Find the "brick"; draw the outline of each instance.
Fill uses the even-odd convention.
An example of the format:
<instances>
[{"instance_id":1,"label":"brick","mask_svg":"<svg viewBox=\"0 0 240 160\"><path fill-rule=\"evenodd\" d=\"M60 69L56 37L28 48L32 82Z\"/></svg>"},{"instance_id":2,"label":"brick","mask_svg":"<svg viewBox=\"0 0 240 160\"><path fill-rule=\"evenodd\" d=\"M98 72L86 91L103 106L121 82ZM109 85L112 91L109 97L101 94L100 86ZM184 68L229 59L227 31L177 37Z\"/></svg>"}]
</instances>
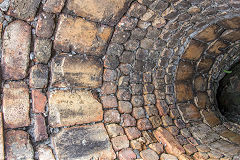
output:
<instances>
[{"instance_id":1,"label":"brick","mask_svg":"<svg viewBox=\"0 0 240 160\"><path fill-rule=\"evenodd\" d=\"M135 119L139 119L147 117L145 115L145 111L143 107L134 107L133 110L132 115Z\"/></svg>"},{"instance_id":2,"label":"brick","mask_svg":"<svg viewBox=\"0 0 240 160\"><path fill-rule=\"evenodd\" d=\"M20 130L11 130L6 133L5 139L5 143L6 149L5 148L6 154L6 159L24 159L33 160L34 158L34 153L33 148L30 142L29 135L27 132Z\"/></svg>"},{"instance_id":3,"label":"brick","mask_svg":"<svg viewBox=\"0 0 240 160\"><path fill-rule=\"evenodd\" d=\"M103 123L99 124L68 128L64 128L52 138L52 142L58 159L74 159L83 160L90 159L93 157L97 159L113 159L117 158L112 148L111 143L108 136Z\"/></svg>"},{"instance_id":4,"label":"brick","mask_svg":"<svg viewBox=\"0 0 240 160\"><path fill-rule=\"evenodd\" d=\"M29 82L29 86L32 88L46 88L48 84L48 66L46 65L41 64L37 64L33 66L32 66L30 70Z\"/></svg>"},{"instance_id":5,"label":"brick","mask_svg":"<svg viewBox=\"0 0 240 160\"><path fill-rule=\"evenodd\" d=\"M94 21L110 25L115 25L118 21L123 15L123 13L127 10L131 0L120 0L117 2L110 0L104 0L100 2L101 1L93 0L72 0L68 2L66 8L70 11L71 11L77 15L93 21ZM104 4L106 5L101 5Z\"/></svg>"},{"instance_id":6,"label":"brick","mask_svg":"<svg viewBox=\"0 0 240 160\"><path fill-rule=\"evenodd\" d=\"M104 69L103 78L104 81L115 81L117 78L117 72L114 70L108 69Z\"/></svg>"},{"instance_id":7,"label":"brick","mask_svg":"<svg viewBox=\"0 0 240 160\"><path fill-rule=\"evenodd\" d=\"M192 156L185 155L187 154L183 154L179 156L178 159L181 160L194 160L190 157Z\"/></svg>"},{"instance_id":8,"label":"brick","mask_svg":"<svg viewBox=\"0 0 240 160\"><path fill-rule=\"evenodd\" d=\"M107 123L119 123L120 121L120 115L118 111L116 110L108 110L104 112L104 122Z\"/></svg>"},{"instance_id":9,"label":"brick","mask_svg":"<svg viewBox=\"0 0 240 160\"><path fill-rule=\"evenodd\" d=\"M142 134L145 140L146 145L153 144L151 143L156 143L157 141L157 139L156 139L151 131L143 131Z\"/></svg>"},{"instance_id":10,"label":"brick","mask_svg":"<svg viewBox=\"0 0 240 160\"><path fill-rule=\"evenodd\" d=\"M193 91L190 85L188 85L185 83L177 83L176 86L176 97L178 102L182 102L190 100L193 100Z\"/></svg>"},{"instance_id":11,"label":"brick","mask_svg":"<svg viewBox=\"0 0 240 160\"><path fill-rule=\"evenodd\" d=\"M147 130L152 129L152 125L150 121L146 118L142 118L144 119L139 119L137 122L137 126L139 130Z\"/></svg>"},{"instance_id":12,"label":"brick","mask_svg":"<svg viewBox=\"0 0 240 160\"><path fill-rule=\"evenodd\" d=\"M191 63L183 61L179 61L181 62L179 63L177 72L176 76L176 80L180 81L181 80L187 80L192 78L194 72L194 68Z\"/></svg>"},{"instance_id":13,"label":"brick","mask_svg":"<svg viewBox=\"0 0 240 160\"><path fill-rule=\"evenodd\" d=\"M116 96L112 95L107 95L109 96L101 96L101 98L102 104L104 108L117 108L118 106L117 100ZM120 110L119 112L121 113Z\"/></svg>"},{"instance_id":14,"label":"brick","mask_svg":"<svg viewBox=\"0 0 240 160\"><path fill-rule=\"evenodd\" d=\"M4 140L3 125L3 116L1 112L0 115L0 160L4 160L4 156L5 158L4 153L4 147L5 149L4 144Z\"/></svg>"},{"instance_id":15,"label":"brick","mask_svg":"<svg viewBox=\"0 0 240 160\"><path fill-rule=\"evenodd\" d=\"M16 1L11 1L7 14L16 18L17 18L28 21L33 21L38 8L41 1L42 0L14 0Z\"/></svg>"},{"instance_id":16,"label":"brick","mask_svg":"<svg viewBox=\"0 0 240 160\"><path fill-rule=\"evenodd\" d=\"M156 152L158 154L160 154L164 152L163 145L160 143L153 143L149 145L149 148Z\"/></svg>"},{"instance_id":17,"label":"brick","mask_svg":"<svg viewBox=\"0 0 240 160\"><path fill-rule=\"evenodd\" d=\"M183 146L185 150L188 155L192 155L193 153L197 152L197 149L195 148L196 147L191 144L188 144Z\"/></svg>"},{"instance_id":18,"label":"brick","mask_svg":"<svg viewBox=\"0 0 240 160\"><path fill-rule=\"evenodd\" d=\"M80 55L71 56L67 54L62 54L55 57L54 58L51 65L52 76L51 77L51 86L54 87L69 87L69 86L73 88L97 88L101 86L102 84L102 77L103 67L99 60L97 58L93 57L84 57Z\"/></svg>"},{"instance_id":19,"label":"brick","mask_svg":"<svg viewBox=\"0 0 240 160\"><path fill-rule=\"evenodd\" d=\"M36 114L38 115L34 115L34 131L35 141L39 141L44 140L48 138L47 129L45 121L45 118L40 114Z\"/></svg>"},{"instance_id":20,"label":"brick","mask_svg":"<svg viewBox=\"0 0 240 160\"><path fill-rule=\"evenodd\" d=\"M47 12L58 13L60 13L64 5L65 1L66 0L47 0L45 4L43 6L43 10Z\"/></svg>"},{"instance_id":21,"label":"brick","mask_svg":"<svg viewBox=\"0 0 240 160\"><path fill-rule=\"evenodd\" d=\"M131 115L127 114L122 114L121 117L123 123L122 124L123 128L124 127L136 126L136 121Z\"/></svg>"},{"instance_id":22,"label":"brick","mask_svg":"<svg viewBox=\"0 0 240 160\"><path fill-rule=\"evenodd\" d=\"M131 113L132 112L132 108L133 108L131 103L128 101L119 101L118 104L118 109L120 113Z\"/></svg>"},{"instance_id":23,"label":"brick","mask_svg":"<svg viewBox=\"0 0 240 160\"><path fill-rule=\"evenodd\" d=\"M123 149L119 152L118 156L119 160L132 160L137 158L136 154L133 152L131 148L125 148L127 149Z\"/></svg>"},{"instance_id":24,"label":"brick","mask_svg":"<svg viewBox=\"0 0 240 160\"><path fill-rule=\"evenodd\" d=\"M54 156L52 152L52 149L46 145L42 144L37 146L38 158L40 160L55 160Z\"/></svg>"},{"instance_id":25,"label":"brick","mask_svg":"<svg viewBox=\"0 0 240 160\"><path fill-rule=\"evenodd\" d=\"M197 91L205 91L207 87L207 82L206 78L204 78L201 76L197 76L194 81L194 86Z\"/></svg>"},{"instance_id":26,"label":"brick","mask_svg":"<svg viewBox=\"0 0 240 160\"><path fill-rule=\"evenodd\" d=\"M234 42L240 39L240 30L227 30L224 32L223 33L220 37L222 39L230 42Z\"/></svg>"},{"instance_id":27,"label":"brick","mask_svg":"<svg viewBox=\"0 0 240 160\"><path fill-rule=\"evenodd\" d=\"M196 106L192 104L180 104L179 103L178 108L183 119L187 124L190 121L196 121L200 119L201 117L200 113Z\"/></svg>"},{"instance_id":28,"label":"brick","mask_svg":"<svg viewBox=\"0 0 240 160\"><path fill-rule=\"evenodd\" d=\"M33 112L36 113L41 113L45 112L45 106L47 102L47 99L43 92L40 90L35 89L33 90L32 91L32 100Z\"/></svg>"},{"instance_id":29,"label":"brick","mask_svg":"<svg viewBox=\"0 0 240 160\"><path fill-rule=\"evenodd\" d=\"M129 101L131 98L131 94L129 90L130 89L118 89L117 94L117 96L118 100L123 101Z\"/></svg>"},{"instance_id":30,"label":"brick","mask_svg":"<svg viewBox=\"0 0 240 160\"><path fill-rule=\"evenodd\" d=\"M161 117L163 124L165 127L172 125L173 125L173 123L171 117L167 116L169 115L165 115Z\"/></svg>"},{"instance_id":31,"label":"brick","mask_svg":"<svg viewBox=\"0 0 240 160\"><path fill-rule=\"evenodd\" d=\"M210 44L210 45L209 49L207 51L209 54L217 56L218 55L222 53L222 51L220 51L228 46L228 44L227 43L221 40L217 40L213 42Z\"/></svg>"},{"instance_id":32,"label":"brick","mask_svg":"<svg viewBox=\"0 0 240 160\"><path fill-rule=\"evenodd\" d=\"M140 152L140 156L145 160L159 160L159 155L158 157L157 153L150 149L145 149L147 150L144 150Z\"/></svg>"},{"instance_id":33,"label":"brick","mask_svg":"<svg viewBox=\"0 0 240 160\"><path fill-rule=\"evenodd\" d=\"M203 117L203 121L209 125L210 127L214 127L220 124L221 123L220 119L216 116L214 112L210 111L202 110L201 113Z\"/></svg>"},{"instance_id":34,"label":"brick","mask_svg":"<svg viewBox=\"0 0 240 160\"><path fill-rule=\"evenodd\" d=\"M195 38L202 41L209 42L215 40L219 35L219 31L220 33L221 29L218 25L214 24L208 27L202 31L197 35L196 34Z\"/></svg>"},{"instance_id":35,"label":"brick","mask_svg":"<svg viewBox=\"0 0 240 160\"><path fill-rule=\"evenodd\" d=\"M140 137L141 136L141 132L135 127L128 127L124 129L127 136L129 140L132 140Z\"/></svg>"},{"instance_id":36,"label":"brick","mask_svg":"<svg viewBox=\"0 0 240 160\"><path fill-rule=\"evenodd\" d=\"M54 21L55 15L50 13L46 13L42 12L38 17L38 19L36 29L36 34L38 37L45 38L50 38L52 35L55 27L55 23Z\"/></svg>"},{"instance_id":37,"label":"brick","mask_svg":"<svg viewBox=\"0 0 240 160\"><path fill-rule=\"evenodd\" d=\"M103 54L105 49L106 44L110 37L112 32L112 28L103 25L97 26L95 23L87 21L81 18L74 18L70 16L65 15L61 14L59 18L59 22L57 26L55 38L54 43L54 47L56 50L60 50L65 52L69 52L71 47L71 50L76 52L89 54L92 55L96 55L98 56Z\"/></svg>"},{"instance_id":38,"label":"brick","mask_svg":"<svg viewBox=\"0 0 240 160\"><path fill-rule=\"evenodd\" d=\"M31 26L29 25L25 22L18 20L16 20L9 24L6 28L4 32L3 39L3 47L2 60L1 64L2 64L3 79L8 79L17 80L25 78L27 75L27 71L29 60L30 49L31 37ZM22 62L20 63L17 62Z\"/></svg>"},{"instance_id":39,"label":"brick","mask_svg":"<svg viewBox=\"0 0 240 160\"><path fill-rule=\"evenodd\" d=\"M111 139L113 147L115 151L120 151L118 150L124 149L129 147L129 141L126 135L122 135L124 136L120 136L112 138L112 141Z\"/></svg>"},{"instance_id":40,"label":"brick","mask_svg":"<svg viewBox=\"0 0 240 160\"><path fill-rule=\"evenodd\" d=\"M160 158L160 160L178 160L178 158L172 155L163 153Z\"/></svg>"},{"instance_id":41,"label":"brick","mask_svg":"<svg viewBox=\"0 0 240 160\"><path fill-rule=\"evenodd\" d=\"M155 128L156 128L162 125L162 121L159 115L157 116L153 116L149 118L150 121L154 129Z\"/></svg>"},{"instance_id":42,"label":"brick","mask_svg":"<svg viewBox=\"0 0 240 160\"><path fill-rule=\"evenodd\" d=\"M101 94L106 95L111 94L115 94L117 90L117 86L115 82L103 82L103 84L101 88Z\"/></svg>"},{"instance_id":43,"label":"brick","mask_svg":"<svg viewBox=\"0 0 240 160\"><path fill-rule=\"evenodd\" d=\"M144 104L144 100L143 96L132 96L131 101L131 102L134 108L135 107L142 107Z\"/></svg>"},{"instance_id":44,"label":"brick","mask_svg":"<svg viewBox=\"0 0 240 160\"><path fill-rule=\"evenodd\" d=\"M48 100L49 98L49 122L50 126L54 127L67 126L78 124L81 124L95 122L103 120L103 112L101 103L100 103L95 99L90 91L80 90L76 90L73 92L69 90L57 90L55 91L51 91Z\"/></svg>"},{"instance_id":45,"label":"brick","mask_svg":"<svg viewBox=\"0 0 240 160\"><path fill-rule=\"evenodd\" d=\"M196 40L192 40L184 53L182 57L183 59L192 60L198 60L203 52L206 48L206 44L205 44L201 42Z\"/></svg>"},{"instance_id":46,"label":"brick","mask_svg":"<svg viewBox=\"0 0 240 160\"><path fill-rule=\"evenodd\" d=\"M158 114L158 110L156 106L154 105L150 105L148 106L144 106L146 112L148 116L157 116Z\"/></svg>"},{"instance_id":47,"label":"brick","mask_svg":"<svg viewBox=\"0 0 240 160\"><path fill-rule=\"evenodd\" d=\"M156 106L158 110L160 115L163 116L163 115L167 115L169 111L169 108L167 104L164 100L157 100L156 102Z\"/></svg>"},{"instance_id":48,"label":"brick","mask_svg":"<svg viewBox=\"0 0 240 160\"><path fill-rule=\"evenodd\" d=\"M166 145L165 148L167 152L167 153L171 154L175 156L178 156L184 153L185 151L184 149L174 137L165 129L161 127L158 128L158 129L153 132L154 136L156 137L159 142L162 142L162 144Z\"/></svg>"},{"instance_id":49,"label":"brick","mask_svg":"<svg viewBox=\"0 0 240 160\"><path fill-rule=\"evenodd\" d=\"M50 39L46 39L38 38L38 36L35 40L34 45L34 60L35 62L47 64L51 56L52 46L52 41Z\"/></svg>"},{"instance_id":50,"label":"brick","mask_svg":"<svg viewBox=\"0 0 240 160\"><path fill-rule=\"evenodd\" d=\"M3 107L4 123L4 127L9 128L16 128L20 127L29 126L30 125L29 110L30 110L29 93L28 88L25 82L19 81L21 82L9 82L5 84L4 83L3 92Z\"/></svg>"},{"instance_id":51,"label":"brick","mask_svg":"<svg viewBox=\"0 0 240 160\"><path fill-rule=\"evenodd\" d=\"M106 128L108 133L111 138L114 137L115 137L119 136L124 135L124 131L122 127L120 125L116 124L109 124L105 126L107 127Z\"/></svg>"},{"instance_id":52,"label":"brick","mask_svg":"<svg viewBox=\"0 0 240 160\"><path fill-rule=\"evenodd\" d=\"M204 160L209 158L208 154L207 153L197 152L193 155L193 157L194 159L199 160Z\"/></svg>"},{"instance_id":53,"label":"brick","mask_svg":"<svg viewBox=\"0 0 240 160\"><path fill-rule=\"evenodd\" d=\"M201 59L198 65L197 71L198 70L200 72L208 72L212 65L214 61L212 60L214 59L204 57L204 58Z\"/></svg>"},{"instance_id":54,"label":"brick","mask_svg":"<svg viewBox=\"0 0 240 160\"><path fill-rule=\"evenodd\" d=\"M233 17L235 18L227 19L223 20L218 23L227 29L235 29L240 28L240 21L239 23L240 19L239 17Z\"/></svg>"}]
</instances>

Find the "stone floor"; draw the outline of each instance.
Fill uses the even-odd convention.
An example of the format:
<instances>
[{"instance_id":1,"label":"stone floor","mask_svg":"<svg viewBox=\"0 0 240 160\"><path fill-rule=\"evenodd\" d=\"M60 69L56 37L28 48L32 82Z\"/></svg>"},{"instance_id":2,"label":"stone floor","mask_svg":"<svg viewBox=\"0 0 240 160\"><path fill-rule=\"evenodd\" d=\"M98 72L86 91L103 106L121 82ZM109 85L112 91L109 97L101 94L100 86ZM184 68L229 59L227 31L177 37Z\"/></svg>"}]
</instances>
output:
<instances>
[{"instance_id":1,"label":"stone floor","mask_svg":"<svg viewBox=\"0 0 240 160\"><path fill-rule=\"evenodd\" d=\"M240 56L240 49L238 45L240 40L240 0L234 0L61 0L0 0L1 66L1 79L2 83L0 125L0 160L29 160L33 159L46 160L157 160L240 160L240 126L225 120L217 109L214 87L226 73L222 71L229 69L233 63L239 62Z\"/></svg>"}]
</instances>

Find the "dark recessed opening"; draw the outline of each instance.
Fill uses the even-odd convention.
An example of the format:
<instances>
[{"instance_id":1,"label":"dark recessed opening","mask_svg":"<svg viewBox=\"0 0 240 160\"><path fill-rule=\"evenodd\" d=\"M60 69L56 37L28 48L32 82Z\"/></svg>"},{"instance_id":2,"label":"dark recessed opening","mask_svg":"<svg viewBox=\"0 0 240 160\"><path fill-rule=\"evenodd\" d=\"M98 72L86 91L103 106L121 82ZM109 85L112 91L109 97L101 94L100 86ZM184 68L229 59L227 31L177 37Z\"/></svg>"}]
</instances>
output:
<instances>
[{"instance_id":1,"label":"dark recessed opening","mask_svg":"<svg viewBox=\"0 0 240 160\"><path fill-rule=\"evenodd\" d=\"M240 63L238 63L234 65L227 71L226 70L223 72L226 72L226 75L220 80L219 85L217 92L217 97L218 105L219 109L223 116L225 116L226 119L232 122L240 124Z\"/></svg>"}]
</instances>

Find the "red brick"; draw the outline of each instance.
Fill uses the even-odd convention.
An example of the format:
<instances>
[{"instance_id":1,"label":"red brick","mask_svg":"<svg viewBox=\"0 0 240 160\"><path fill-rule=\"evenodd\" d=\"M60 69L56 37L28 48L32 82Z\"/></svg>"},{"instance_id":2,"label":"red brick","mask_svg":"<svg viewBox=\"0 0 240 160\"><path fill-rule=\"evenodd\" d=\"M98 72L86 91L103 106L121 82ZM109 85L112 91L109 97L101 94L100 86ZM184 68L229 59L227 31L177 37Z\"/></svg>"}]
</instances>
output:
<instances>
[{"instance_id":1,"label":"red brick","mask_svg":"<svg viewBox=\"0 0 240 160\"><path fill-rule=\"evenodd\" d=\"M137 126L139 130L147 130L152 129L152 126L150 121L146 118L142 119L139 119L137 122Z\"/></svg>"},{"instance_id":2,"label":"red brick","mask_svg":"<svg viewBox=\"0 0 240 160\"><path fill-rule=\"evenodd\" d=\"M119 152L118 156L119 160L133 160L137 158L136 154L133 152L131 148L125 148L127 149L123 149Z\"/></svg>"},{"instance_id":3,"label":"red brick","mask_svg":"<svg viewBox=\"0 0 240 160\"><path fill-rule=\"evenodd\" d=\"M128 127L124 129L127 136L129 140L132 140L140 137L141 136L141 132L135 127Z\"/></svg>"},{"instance_id":4,"label":"red brick","mask_svg":"<svg viewBox=\"0 0 240 160\"><path fill-rule=\"evenodd\" d=\"M123 121L122 125L123 127L136 126L136 121L131 115L127 114L123 114L121 117L122 121Z\"/></svg>"},{"instance_id":5,"label":"red brick","mask_svg":"<svg viewBox=\"0 0 240 160\"><path fill-rule=\"evenodd\" d=\"M117 89L117 85L113 82L104 82L101 88L101 93L104 94L114 94L115 93Z\"/></svg>"},{"instance_id":6,"label":"red brick","mask_svg":"<svg viewBox=\"0 0 240 160\"><path fill-rule=\"evenodd\" d=\"M6 133L5 139L5 143L6 149L5 148L6 153L6 157L5 158L10 160L11 159L29 159L29 160L34 158L34 153L32 145L30 144L29 135L27 132L20 130L11 130Z\"/></svg>"},{"instance_id":7,"label":"red brick","mask_svg":"<svg viewBox=\"0 0 240 160\"><path fill-rule=\"evenodd\" d=\"M3 45L2 62L1 60L2 68L2 75L3 79L8 79L17 80L25 78L27 75L27 71L29 60L30 49L31 39L31 26L25 22L18 20L16 20L9 24L6 28L4 32L3 39Z\"/></svg>"},{"instance_id":8,"label":"red brick","mask_svg":"<svg viewBox=\"0 0 240 160\"><path fill-rule=\"evenodd\" d=\"M104 108L114 108L118 107L117 99L116 96L112 95L107 95L109 96L101 96L101 100Z\"/></svg>"},{"instance_id":9,"label":"red brick","mask_svg":"<svg viewBox=\"0 0 240 160\"><path fill-rule=\"evenodd\" d=\"M38 115L34 115L35 124L34 125L34 129L35 141L39 141L44 140L48 138L47 130L45 122L45 118L40 114L36 114Z\"/></svg>"},{"instance_id":10,"label":"red brick","mask_svg":"<svg viewBox=\"0 0 240 160\"><path fill-rule=\"evenodd\" d=\"M124 149L129 147L129 141L126 135L122 135L124 136L120 136L112 138L112 141L111 139L113 147L115 151L120 151L118 150Z\"/></svg>"},{"instance_id":11,"label":"red brick","mask_svg":"<svg viewBox=\"0 0 240 160\"><path fill-rule=\"evenodd\" d=\"M45 106L47 102L47 99L44 93L40 90L35 89L33 90L32 91L32 98L33 112L36 113L41 113L45 112Z\"/></svg>"},{"instance_id":12,"label":"red brick","mask_svg":"<svg viewBox=\"0 0 240 160\"><path fill-rule=\"evenodd\" d=\"M135 119L139 119L147 117L145 115L145 111L143 107L134 107L133 110L132 115Z\"/></svg>"},{"instance_id":13,"label":"red brick","mask_svg":"<svg viewBox=\"0 0 240 160\"><path fill-rule=\"evenodd\" d=\"M30 111L29 93L28 88L25 82L21 81L19 82L9 82L4 85L3 92L3 107L4 123L4 127L9 128L16 128L20 127L29 126L30 124L29 109Z\"/></svg>"}]
</instances>

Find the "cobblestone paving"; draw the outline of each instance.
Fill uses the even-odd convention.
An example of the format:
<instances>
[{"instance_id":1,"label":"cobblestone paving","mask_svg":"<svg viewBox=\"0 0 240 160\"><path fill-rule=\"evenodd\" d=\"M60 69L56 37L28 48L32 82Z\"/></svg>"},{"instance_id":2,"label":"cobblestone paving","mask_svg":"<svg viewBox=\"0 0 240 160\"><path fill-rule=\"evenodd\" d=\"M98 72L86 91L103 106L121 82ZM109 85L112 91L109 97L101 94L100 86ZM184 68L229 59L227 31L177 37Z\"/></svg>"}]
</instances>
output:
<instances>
[{"instance_id":1,"label":"cobblestone paving","mask_svg":"<svg viewBox=\"0 0 240 160\"><path fill-rule=\"evenodd\" d=\"M240 60L239 44L240 38L240 1L234 0L83 0L0 0L1 66L2 74L1 79L2 83L0 125L0 160L36 159L43 160L132 160L136 159L149 160L240 160L240 126L227 121L220 113L216 105L215 97L216 93L214 88L226 73L222 72Z\"/></svg>"}]
</instances>

